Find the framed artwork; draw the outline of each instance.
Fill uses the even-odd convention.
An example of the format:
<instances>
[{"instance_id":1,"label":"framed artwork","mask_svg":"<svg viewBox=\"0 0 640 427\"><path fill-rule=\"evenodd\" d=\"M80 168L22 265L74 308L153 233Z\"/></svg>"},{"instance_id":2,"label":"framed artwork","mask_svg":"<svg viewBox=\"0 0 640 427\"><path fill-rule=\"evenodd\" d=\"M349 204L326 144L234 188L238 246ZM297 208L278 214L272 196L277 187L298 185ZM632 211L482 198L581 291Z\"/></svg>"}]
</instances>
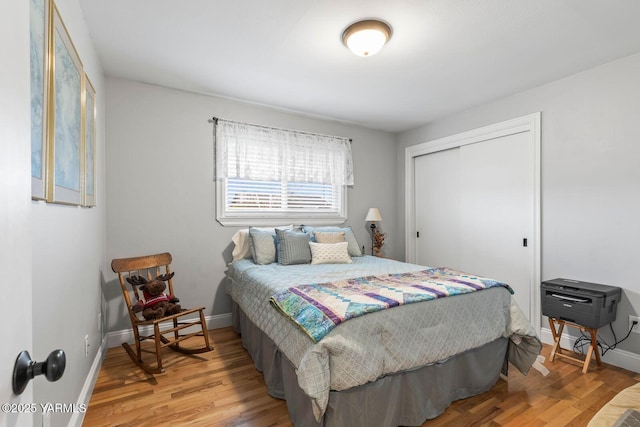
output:
<instances>
[{"instance_id":1,"label":"framed artwork","mask_svg":"<svg viewBox=\"0 0 640 427\"><path fill-rule=\"evenodd\" d=\"M82 130L82 100L83 66L56 7L53 5L53 26L51 47L52 69L51 87L49 103L48 148L49 163L47 171L47 201L55 203L78 205L82 204L83 182L83 168L84 156L82 144L83 139Z\"/></svg>"},{"instance_id":2,"label":"framed artwork","mask_svg":"<svg viewBox=\"0 0 640 427\"><path fill-rule=\"evenodd\" d=\"M83 122L84 136L84 178L83 205L91 207L96 205L96 110L96 93L94 88L86 74L84 76L84 118Z\"/></svg>"},{"instance_id":3,"label":"framed artwork","mask_svg":"<svg viewBox=\"0 0 640 427\"><path fill-rule=\"evenodd\" d=\"M48 109L49 71L50 66L48 58L50 21L51 17L50 12L51 4L50 0L30 0L30 62L31 116L31 163L32 199L39 200L46 199L47 136L47 113Z\"/></svg>"}]
</instances>

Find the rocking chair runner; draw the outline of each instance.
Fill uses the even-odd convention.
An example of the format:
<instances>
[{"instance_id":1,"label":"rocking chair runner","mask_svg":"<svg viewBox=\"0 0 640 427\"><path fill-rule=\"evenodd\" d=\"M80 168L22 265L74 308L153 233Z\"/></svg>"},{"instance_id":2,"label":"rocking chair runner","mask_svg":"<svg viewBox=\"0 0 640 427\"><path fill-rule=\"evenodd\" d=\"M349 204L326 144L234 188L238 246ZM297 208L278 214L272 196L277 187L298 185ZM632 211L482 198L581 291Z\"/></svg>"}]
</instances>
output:
<instances>
[{"instance_id":1,"label":"rocking chair runner","mask_svg":"<svg viewBox=\"0 0 640 427\"><path fill-rule=\"evenodd\" d=\"M128 258L113 259L111 265L113 271L117 273L131 322L134 335L136 348L135 352L127 342L122 345L135 364L150 374L164 373L161 350L165 347L187 354L194 354L206 352L213 350L209 343L209 337L205 326L204 307L190 309L174 314L151 320L146 320L140 317L134 310L134 305L141 298L137 287L127 283L126 279L139 275L149 280L164 274L171 275L170 264L173 258L169 252L160 254ZM204 337L204 347L192 348L181 347L180 342L194 337ZM156 357L156 368L142 360L142 352L154 353ZM155 341L155 350L142 349L141 342L149 339ZM170 277L167 281L169 294L174 296L173 281ZM187 318L194 313L199 313L199 318ZM192 327L196 327L200 330L194 332ZM136 297L132 305L132 295ZM182 331L187 328L192 328L190 331Z\"/></svg>"}]
</instances>

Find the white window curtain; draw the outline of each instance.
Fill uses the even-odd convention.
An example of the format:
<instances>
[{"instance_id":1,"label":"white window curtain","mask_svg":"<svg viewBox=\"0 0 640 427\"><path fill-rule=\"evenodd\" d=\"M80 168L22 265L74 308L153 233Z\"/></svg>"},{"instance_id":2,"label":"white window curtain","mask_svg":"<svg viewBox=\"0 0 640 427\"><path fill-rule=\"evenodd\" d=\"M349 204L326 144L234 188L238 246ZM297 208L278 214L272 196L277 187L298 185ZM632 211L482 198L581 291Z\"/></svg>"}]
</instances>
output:
<instances>
[{"instance_id":1,"label":"white window curtain","mask_svg":"<svg viewBox=\"0 0 640 427\"><path fill-rule=\"evenodd\" d=\"M350 139L261 126L218 119L216 127L216 168L218 180L231 178L258 181L277 181L317 183L344 186L354 184Z\"/></svg>"},{"instance_id":2,"label":"white window curtain","mask_svg":"<svg viewBox=\"0 0 640 427\"><path fill-rule=\"evenodd\" d=\"M350 140L343 137L329 136L268 127L217 119L215 135L217 206L217 220L224 225L264 225L281 224L281 220L303 222L315 224L341 224L347 219L346 187L354 182Z\"/></svg>"}]
</instances>

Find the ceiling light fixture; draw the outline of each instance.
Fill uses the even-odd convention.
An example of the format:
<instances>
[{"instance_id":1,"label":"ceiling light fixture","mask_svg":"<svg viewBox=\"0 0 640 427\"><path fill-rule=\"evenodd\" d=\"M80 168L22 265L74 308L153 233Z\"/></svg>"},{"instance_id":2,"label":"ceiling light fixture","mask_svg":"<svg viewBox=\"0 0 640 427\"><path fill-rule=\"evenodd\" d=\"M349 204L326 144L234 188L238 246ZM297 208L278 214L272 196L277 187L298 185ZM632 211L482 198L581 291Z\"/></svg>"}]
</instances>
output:
<instances>
[{"instance_id":1,"label":"ceiling light fixture","mask_svg":"<svg viewBox=\"0 0 640 427\"><path fill-rule=\"evenodd\" d=\"M355 54L362 57L371 56L379 52L386 43L391 38L392 32L391 26L382 21L373 19L371 20L365 20L356 22L350 25L343 31L342 38L343 44L346 46Z\"/></svg>"}]
</instances>

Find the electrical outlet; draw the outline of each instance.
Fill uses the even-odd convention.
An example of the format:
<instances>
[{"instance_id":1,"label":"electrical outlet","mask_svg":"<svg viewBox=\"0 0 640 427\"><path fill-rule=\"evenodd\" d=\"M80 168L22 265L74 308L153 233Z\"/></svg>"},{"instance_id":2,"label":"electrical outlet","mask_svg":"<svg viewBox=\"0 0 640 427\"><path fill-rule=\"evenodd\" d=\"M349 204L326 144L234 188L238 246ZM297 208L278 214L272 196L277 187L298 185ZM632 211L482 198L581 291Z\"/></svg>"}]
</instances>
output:
<instances>
[{"instance_id":1,"label":"electrical outlet","mask_svg":"<svg viewBox=\"0 0 640 427\"><path fill-rule=\"evenodd\" d=\"M85 357L88 357L89 353L89 335L85 335L84 343L85 345Z\"/></svg>"},{"instance_id":2,"label":"electrical outlet","mask_svg":"<svg viewBox=\"0 0 640 427\"><path fill-rule=\"evenodd\" d=\"M640 333L640 317L636 316L631 316L630 314L629 319L629 330L630 328L633 333ZM633 321L638 322L634 325L633 326Z\"/></svg>"}]
</instances>

